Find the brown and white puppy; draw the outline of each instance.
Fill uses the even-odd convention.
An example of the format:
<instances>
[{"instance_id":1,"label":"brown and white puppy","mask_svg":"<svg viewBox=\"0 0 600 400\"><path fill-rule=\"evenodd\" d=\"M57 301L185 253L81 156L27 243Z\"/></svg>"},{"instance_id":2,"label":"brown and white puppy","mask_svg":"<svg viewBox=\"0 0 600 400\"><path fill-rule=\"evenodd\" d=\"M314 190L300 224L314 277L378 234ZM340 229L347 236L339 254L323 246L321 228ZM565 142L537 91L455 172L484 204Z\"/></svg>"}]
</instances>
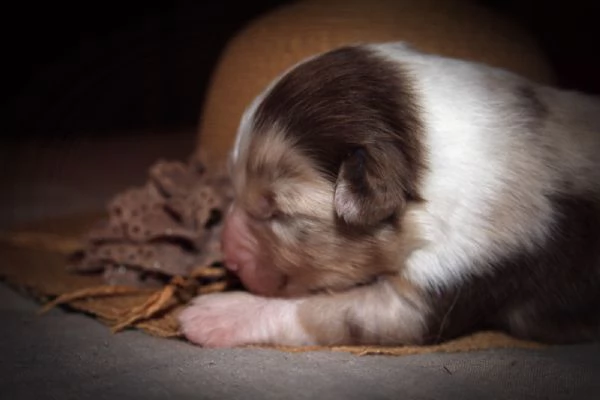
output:
<instances>
[{"instance_id":1,"label":"brown and white puppy","mask_svg":"<svg viewBox=\"0 0 600 400\"><path fill-rule=\"evenodd\" d=\"M231 346L247 344L313 345L370 344L423 344L443 340L480 329L501 329L519 337L558 343L599 339L600 333L600 102L597 98L541 86L509 72L474 63L421 53L401 43L348 46L310 58L285 73L250 105L241 122L231 161L231 172L236 198L224 226L223 247L227 263L253 294L240 292L200 296L179 316L183 332L190 341L206 346Z\"/></svg>"}]
</instances>

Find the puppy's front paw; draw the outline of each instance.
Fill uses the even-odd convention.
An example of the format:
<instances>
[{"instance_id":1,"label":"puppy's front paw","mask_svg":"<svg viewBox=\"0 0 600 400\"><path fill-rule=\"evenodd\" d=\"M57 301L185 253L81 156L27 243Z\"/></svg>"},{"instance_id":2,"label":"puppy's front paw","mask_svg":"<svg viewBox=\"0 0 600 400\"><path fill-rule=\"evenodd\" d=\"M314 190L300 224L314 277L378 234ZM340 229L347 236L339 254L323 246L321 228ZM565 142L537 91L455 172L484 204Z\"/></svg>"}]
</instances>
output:
<instances>
[{"instance_id":1,"label":"puppy's front paw","mask_svg":"<svg viewBox=\"0 0 600 400\"><path fill-rule=\"evenodd\" d=\"M192 342L207 347L231 347L249 344L303 344L307 341L305 333L299 323L296 310L297 303L291 300L275 299L270 299L243 292L233 292L198 296L179 316L181 330L185 337Z\"/></svg>"},{"instance_id":2,"label":"puppy's front paw","mask_svg":"<svg viewBox=\"0 0 600 400\"><path fill-rule=\"evenodd\" d=\"M256 325L265 306L266 299L242 292L237 293L223 293L200 296L193 300L191 305L184 310L179 316L179 320L182 332L188 340L206 347L230 347L243 344L259 339Z\"/></svg>"}]
</instances>

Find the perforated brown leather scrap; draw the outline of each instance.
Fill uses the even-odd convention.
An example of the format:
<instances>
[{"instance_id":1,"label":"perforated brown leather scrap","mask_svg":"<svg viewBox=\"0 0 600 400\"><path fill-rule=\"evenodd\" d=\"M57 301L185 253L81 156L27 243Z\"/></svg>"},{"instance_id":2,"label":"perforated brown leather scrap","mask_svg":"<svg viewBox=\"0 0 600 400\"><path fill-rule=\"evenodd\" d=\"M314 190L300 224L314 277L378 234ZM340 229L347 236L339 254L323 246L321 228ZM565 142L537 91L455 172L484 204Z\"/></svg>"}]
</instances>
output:
<instances>
[{"instance_id":1,"label":"perforated brown leather scrap","mask_svg":"<svg viewBox=\"0 0 600 400\"><path fill-rule=\"evenodd\" d=\"M100 273L107 283L143 286L154 286L162 279L164 284L174 276L186 277L197 267L218 264L221 260L219 241L220 220L232 199L227 176L208 173L201 160L194 159L187 163L176 161L159 161L149 169L148 180L144 186L132 188L116 195L107 206L108 217L98 222L85 234L83 247L70 266L74 272Z\"/></svg>"}]
</instances>

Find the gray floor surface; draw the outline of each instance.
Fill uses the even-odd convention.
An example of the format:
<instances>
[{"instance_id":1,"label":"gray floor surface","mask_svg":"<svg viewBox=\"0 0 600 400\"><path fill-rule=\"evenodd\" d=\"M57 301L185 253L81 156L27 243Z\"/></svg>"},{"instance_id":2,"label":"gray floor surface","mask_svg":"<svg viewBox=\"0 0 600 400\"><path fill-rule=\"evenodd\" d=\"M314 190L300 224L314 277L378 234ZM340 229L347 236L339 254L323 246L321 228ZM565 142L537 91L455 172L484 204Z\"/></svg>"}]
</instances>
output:
<instances>
[{"instance_id":1,"label":"gray floor surface","mask_svg":"<svg viewBox=\"0 0 600 400\"><path fill-rule=\"evenodd\" d=\"M43 316L36 316L36 304L4 286L0 286L0 352L3 361L0 365L0 395L7 399L193 399L219 399L224 398L261 399L600 399L600 345L584 345L554 348L542 351L526 350L492 350L460 354L443 354L399 357L377 356L360 357L342 353L324 352L290 354L273 350L253 349L205 350L181 341L155 338L134 330L113 335L105 326L86 316L57 310Z\"/></svg>"}]
</instances>

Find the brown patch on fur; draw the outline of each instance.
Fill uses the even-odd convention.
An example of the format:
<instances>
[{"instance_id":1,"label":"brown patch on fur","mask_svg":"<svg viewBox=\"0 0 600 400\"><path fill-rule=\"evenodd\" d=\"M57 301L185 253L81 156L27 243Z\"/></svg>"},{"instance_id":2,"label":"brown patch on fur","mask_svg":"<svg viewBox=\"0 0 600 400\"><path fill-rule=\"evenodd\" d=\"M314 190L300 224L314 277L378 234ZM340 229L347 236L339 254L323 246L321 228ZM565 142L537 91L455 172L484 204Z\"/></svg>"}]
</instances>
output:
<instances>
[{"instance_id":1,"label":"brown patch on fur","mask_svg":"<svg viewBox=\"0 0 600 400\"><path fill-rule=\"evenodd\" d=\"M327 179L344 187L360 211L357 216L341 216L349 222L361 225L373 225L402 207L406 200L419 200L418 181L425 161L420 138L422 132L416 98L410 85L411 77L397 65L384 59L365 47L357 46L342 48L323 54L296 67L277 82L258 107L254 119L254 130L257 135L271 131L275 126L294 141L296 147L310 157Z\"/></svg>"},{"instance_id":2,"label":"brown patch on fur","mask_svg":"<svg viewBox=\"0 0 600 400\"><path fill-rule=\"evenodd\" d=\"M489 328L502 329L518 337L553 343L566 343L600 338L600 291L600 215L598 204L579 198L556 197L552 199L557 218L547 241L534 252L523 251L495 261L492 275L471 278L459 287L438 293L431 293L431 305L436 317L430 321L428 342L437 342L449 339L474 330Z\"/></svg>"}]
</instances>

